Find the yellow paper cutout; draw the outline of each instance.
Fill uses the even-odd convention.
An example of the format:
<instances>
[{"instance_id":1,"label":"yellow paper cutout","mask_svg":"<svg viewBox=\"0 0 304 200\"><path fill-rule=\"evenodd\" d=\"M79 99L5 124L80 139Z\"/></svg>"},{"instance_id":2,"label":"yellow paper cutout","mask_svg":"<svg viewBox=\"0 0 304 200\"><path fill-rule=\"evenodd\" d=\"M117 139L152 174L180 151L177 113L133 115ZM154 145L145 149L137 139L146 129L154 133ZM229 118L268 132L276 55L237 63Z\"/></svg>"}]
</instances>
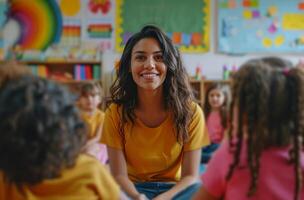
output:
<instances>
[{"instance_id":1,"label":"yellow paper cutout","mask_svg":"<svg viewBox=\"0 0 304 200\"><path fill-rule=\"evenodd\" d=\"M246 20L252 19L252 12L249 10L244 10L243 15L244 19L248 19Z\"/></svg>"},{"instance_id":2,"label":"yellow paper cutout","mask_svg":"<svg viewBox=\"0 0 304 200\"><path fill-rule=\"evenodd\" d=\"M274 41L274 45L277 46L281 46L285 41L285 37L282 35L278 36L277 36Z\"/></svg>"},{"instance_id":3,"label":"yellow paper cutout","mask_svg":"<svg viewBox=\"0 0 304 200\"><path fill-rule=\"evenodd\" d=\"M271 16L273 16L277 14L278 10L276 6L270 6L268 9L268 14Z\"/></svg>"},{"instance_id":4,"label":"yellow paper cutout","mask_svg":"<svg viewBox=\"0 0 304 200\"><path fill-rule=\"evenodd\" d=\"M68 17L72 17L77 15L80 12L81 8L81 1L79 0L73 0L72 4L70 0L61 0L60 3L60 7L63 15Z\"/></svg>"},{"instance_id":5,"label":"yellow paper cutout","mask_svg":"<svg viewBox=\"0 0 304 200\"><path fill-rule=\"evenodd\" d=\"M304 30L304 14L300 13L287 13L283 15L282 20L282 28L286 30Z\"/></svg>"},{"instance_id":6,"label":"yellow paper cutout","mask_svg":"<svg viewBox=\"0 0 304 200\"><path fill-rule=\"evenodd\" d=\"M269 38L267 38L265 37L262 42L263 46L266 48L270 48L272 45L272 40Z\"/></svg>"}]
</instances>

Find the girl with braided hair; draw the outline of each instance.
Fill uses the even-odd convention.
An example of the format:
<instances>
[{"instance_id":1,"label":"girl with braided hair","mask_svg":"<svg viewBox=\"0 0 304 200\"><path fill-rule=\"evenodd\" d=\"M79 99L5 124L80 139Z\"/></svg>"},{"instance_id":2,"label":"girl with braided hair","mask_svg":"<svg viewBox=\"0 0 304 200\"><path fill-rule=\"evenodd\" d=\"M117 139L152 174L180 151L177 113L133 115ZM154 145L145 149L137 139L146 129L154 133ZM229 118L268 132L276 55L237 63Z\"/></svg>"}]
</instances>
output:
<instances>
[{"instance_id":1,"label":"girl with braided hair","mask_svg":"<svg viewBox=\"0 0 304 200\"><path fill-rule=\"evenodd\" d=\"M271 199L280 200L293 199L298 200L304 198L303 176L304 162L303 144L304 128L304 72L299 68L291 68L287 61L273 57L271 58L254 59L245 63L233 78L232 99L230 115L231 118L229 134L229 140L223 143L210 161L206 171L202 176L203 185L200 190L196 195L194 199L227 199L240 200Z\"/></svg>"}]
</instances>

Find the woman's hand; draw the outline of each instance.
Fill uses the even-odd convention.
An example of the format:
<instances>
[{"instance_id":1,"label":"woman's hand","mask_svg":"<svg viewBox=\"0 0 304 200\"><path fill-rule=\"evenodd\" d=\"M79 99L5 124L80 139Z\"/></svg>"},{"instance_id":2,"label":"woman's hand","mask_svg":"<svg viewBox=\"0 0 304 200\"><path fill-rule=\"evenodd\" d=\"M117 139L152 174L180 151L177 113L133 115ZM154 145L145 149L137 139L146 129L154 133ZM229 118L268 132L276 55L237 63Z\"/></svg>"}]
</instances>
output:
<instances>
[{"instance_id":1,"label":"woman's hand","mask_svg":"<svg viewBox=\"0 0 304 200\"><path fill-rule=\"evenodd\" d=\"M136 200L148 200L148 199L145 195L140 193L141 194L139 194L133 199Z\"/></svg>"},{"instance_id":2,"label":"woman's hand","mask_svg":"<svg viewBox=\"0 0 304 200\"><path fill-rule=\"evenodd\" d=\"M155 200L168 200L173 198L171 197L170 197L165 193L163 193L159 195L152 199Z\"/></svg>"}]
</instances>

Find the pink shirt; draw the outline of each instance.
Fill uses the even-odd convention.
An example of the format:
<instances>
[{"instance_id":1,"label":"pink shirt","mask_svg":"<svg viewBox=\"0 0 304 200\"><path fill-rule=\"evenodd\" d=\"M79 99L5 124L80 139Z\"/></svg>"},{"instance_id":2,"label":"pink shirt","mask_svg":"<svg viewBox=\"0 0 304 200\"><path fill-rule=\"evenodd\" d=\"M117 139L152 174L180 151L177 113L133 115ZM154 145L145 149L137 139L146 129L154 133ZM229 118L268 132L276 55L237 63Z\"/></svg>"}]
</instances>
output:
<instances>
[{"instance_id":1,"label":"pink shirt","mask_svg":"<svg viewBox=\"0 0 304 200\"><path fill-rule=\"evenodd\" d=\"M227 182L225 178L229 168L229 166L233 159L233 155L228 152L228 143L226 140L215 153L208 164L206 172L202 176L202 181L205 188L209 193L216 197L224 197L225 200L276 200L287 200L294 199L295 183L295 179L293 165L288 164L289 155L288 152L288 148L271 148L263 152L260 159L260 170L258 180L256 193L250 198L247 197L247 193L250 185L250 173L246 163L245 151L246 143L243 143L243 149L241 155L239 167L235 169L231 179ZM304 168L304 153L302 152L301 162L302 172ZM302 185L301 199L304 199L304 188Z\"/></svg>"},{"instance_id":2,"label":"pink shirt","mask_svg":"<svg viewBox=\"0 0 304 200\"><path fill-rule=\"evenodd\" d=\"M224 134L224 129L222 126L221 121L221 117L219 112L212 112L208 115L207 122L207 126L210 139L212 143L219 143L222 141Z\"/></svg>"}]
</instances>

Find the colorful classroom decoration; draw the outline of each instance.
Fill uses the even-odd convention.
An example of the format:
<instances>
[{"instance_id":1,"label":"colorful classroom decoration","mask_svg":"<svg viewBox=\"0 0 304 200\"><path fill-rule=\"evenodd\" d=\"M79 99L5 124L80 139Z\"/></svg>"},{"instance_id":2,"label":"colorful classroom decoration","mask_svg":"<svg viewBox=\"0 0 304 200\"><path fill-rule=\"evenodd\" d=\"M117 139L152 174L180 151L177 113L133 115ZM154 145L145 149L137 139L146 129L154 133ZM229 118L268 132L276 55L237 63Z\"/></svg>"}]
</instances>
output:
<instances>
[{"instance_id":1,"label":"colorful classroom decoration","mask_svg":"<svg viewBox=\"0 0 304 200\"><path fill-rule=\"evenodd\" d=\"M10 0L10 8L9 17L15 20L19 23L21 32L19 39L17 43L21 49L34 49L45 50L50 44L54 43L59 42L61 34L62 28L62 19L61 12L57 3L55 0L49 0L45 1L39 0Z\"/></svg>"},{"instance_id":2,"label":"colorful classroom decoration","mask_svg":"<svg viewBox=\"0 0 304 200\"><path fill-rule=\"evenodd\" d=\"M79 14L81 10L81 0L73 0L72 4L71 1L72 0L60 0L59 3L61 11L63 16L68 17L73 17Z\"/></svg>"},{"instance_id":3,"label":"colorful classroom decoration","mask_svg":"<svg viewBox=\"0 0 304 200\"><path fill-rule=\"evenodd\" d=\"M103 14L107 14L110 10L111 6L111 1L109 0L89 0L89 5L88 3L91 12L96 13L100 12L99 11Z\"/></svg>"},{"instance_id":4,"label":"colorful classroom decoration","mask_svg":"<svg viewBox=\"0 0 304 200\"><path fill-rule=\"evenodd\" d=\"M64 19L63 22L63 28L60 43L62 45L70 47L79 46L81 42L81 20L79 19Z\"/></svg>"},{"instance_id":5,"label":"colorful classroom decoration","mask_svg":"<svg viewBox=\"0 0 304 200\"><path fill-rule=\"evenodd\" d=\"M96 22L88 25L87 30L88 34L90 38L110 38L111 36L112 28L112 24L109 23L107 24Z\"/></svg>"},{"instance_id":6,"label":"colorful classroom decoration","mask_svg":"<svg viewBox=\"0 0 304 200\"><path fill-rule=\"evenodd\" d=\"M217 23L218 31L217 41L218 47L217 46L218 52L232 54L257 53L265 52L286 53L302 53L304 49L304 2L297 0L288 1L286 0L236 0L233 2L237 5L230 6L232 0L217 0L218 19Z\"/></svg>"},{"instance_id":7,"label":"colorful classroom decoration","mask_svg":"<svg viewBox=\"0 0 304 200\"><path fill-rule=\"evenodd\" d=\"M134 33L140 30L140 28L147 24L154 24L162 28L172 40L175 45L183 52L196 53L201 52L205 52L209 50L209 32L210 0L193 0L189 1L181 0L135 0L116 0L116 39L115 46L117 51L121 52L129 37Z\"/></svg>"}]
</instances>

